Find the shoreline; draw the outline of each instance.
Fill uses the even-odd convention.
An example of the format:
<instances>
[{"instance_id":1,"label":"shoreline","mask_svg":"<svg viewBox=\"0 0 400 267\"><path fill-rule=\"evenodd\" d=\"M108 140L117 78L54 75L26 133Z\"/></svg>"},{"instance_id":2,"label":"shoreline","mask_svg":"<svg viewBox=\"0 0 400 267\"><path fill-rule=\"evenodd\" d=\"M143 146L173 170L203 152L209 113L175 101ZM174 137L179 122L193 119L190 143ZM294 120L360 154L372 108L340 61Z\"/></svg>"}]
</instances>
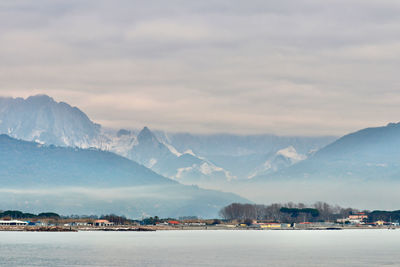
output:
<instances>
[{"instance_id":1,"label":"shoreline","mask_svg":"<svg viewBox=\"0 0 400 267\"><path fill-rule=\"evenodd\" d=\"M380 227L352 226L348 226L344 227L340 226L326 227L311 227L265 228L239 227L213 226L139 226L123 226L101 227L76 227L54 226L45 227L25 226L0 226L0 232L50 232L87 232L91 231L96 232L144 232L167 231L200 231L219 230L242 231L296 231L300 230L317 231L356 230L380 230L384 229L389 230L395 230L400 229L400 227L390 227L384 226Z\"/></svg>"}]
</instances>

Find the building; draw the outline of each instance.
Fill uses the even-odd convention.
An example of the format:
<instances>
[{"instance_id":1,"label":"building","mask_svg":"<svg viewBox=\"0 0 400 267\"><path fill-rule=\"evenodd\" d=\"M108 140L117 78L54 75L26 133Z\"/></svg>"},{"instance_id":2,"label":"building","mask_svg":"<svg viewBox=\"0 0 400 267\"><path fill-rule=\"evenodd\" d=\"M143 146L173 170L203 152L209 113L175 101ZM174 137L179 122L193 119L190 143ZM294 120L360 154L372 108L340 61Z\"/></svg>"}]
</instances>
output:
<instances>
[{"instance_id":1,"label":"building","mask_svg":"<svg viewBox=\"0 0 400 267\"><path fill-rule=\"evenodd\" d=\"M282 224L281 226L281 223L261 223L259 224L261 228L281 228Z\"/></svg>"},{"instance_id":2,"label":"building","mask_svg":"<svg viewBox=\"0 0 400 267\"><path fill-rule=\"evenodd\" d=\"M179 221L171 220L167 222L169 223L167 224L172 225L180 225L181 223Z\"/></svg>"},{"instance_id":3,"label":"building","mask_svg":"<svg viewBox=\"0 0 400 267\"><path fill-rule=\"evenodd\" d=\"M0 220L0 226L24 226L28 225L28 222L24 221L14 220Z\"/></svg>"},{"instance_id":4,"label":"building","mask_svg":"<svg viewBox=\"0 0 400 267\"><path fill-rule=\"evenodd\" d=\"M107 221L109 220L95 220L94 222L94 226L112 226L115 224L112 222Z\"/></svg>"},{"instance_id":5,"label":"building","mask_svg":"<svg viewBox=\"0 0 400 267\"><path fill-rule=\"evenodd\" d=\"M346 218L342 219L338 219L337 222L340 223L360 224L365 224L365 221L369 218L367 217L369 216L364 213L358 213L350 215Z\"/></svg>"},{"instance_id":6,"label":"building","mask_svg":"<svg viewBox=\"0 0 400 267\"><path fill-rule=\"evenodd\" d=\"M348 219L348 221L352 224L364 224L366 219L368 219L368 215L367 215L364 213L358 213L350 215L349 215L347 219Z\"/></svg>"},{"instance_id":7,"label":"building","mask_svg":"<svg viewBox=\"0 0 400 267\"><path fill-rule=\"evenodd\" d=\"M86 222L72 222L64 224L64 226L86 226L90 225Z\"/></svg>"},{"instance_id":8,"label":"building","mask_svg":"<svg viewBox=\"0 0 400 267\"><path fill-rule=\"evenodd\" d=\"M368 219L368 215L367 215L364 213L358 213L350 215L348 217L349 220L357 220L362 221Z\"/></svg>"}]
</instances>

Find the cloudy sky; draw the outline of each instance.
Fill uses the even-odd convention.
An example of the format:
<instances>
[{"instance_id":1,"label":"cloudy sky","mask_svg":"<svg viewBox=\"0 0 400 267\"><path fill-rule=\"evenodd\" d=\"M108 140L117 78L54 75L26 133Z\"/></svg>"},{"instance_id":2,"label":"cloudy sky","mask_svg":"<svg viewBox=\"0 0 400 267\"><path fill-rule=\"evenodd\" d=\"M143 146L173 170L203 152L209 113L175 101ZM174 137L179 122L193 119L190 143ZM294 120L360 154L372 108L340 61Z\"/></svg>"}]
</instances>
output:
<instances>
[{"instance_id":1,"label":"cloudy sky","mask_svg":"<svg viewBox=\"0 0 400 267\"><path fill-rule=\"evenodd\" d=\"M382 125L392 121L400 121L400 0L300 0L286 1L248 0L223 0L115 1L1 0L0 5L0 95L27 97L40 92L79 107L95 121L109 127L139 128L146 125L156 129L204 133L225 132L246 134L271 133L286 135L338 135L369 126Z\"/></svg>"}]
</instances>

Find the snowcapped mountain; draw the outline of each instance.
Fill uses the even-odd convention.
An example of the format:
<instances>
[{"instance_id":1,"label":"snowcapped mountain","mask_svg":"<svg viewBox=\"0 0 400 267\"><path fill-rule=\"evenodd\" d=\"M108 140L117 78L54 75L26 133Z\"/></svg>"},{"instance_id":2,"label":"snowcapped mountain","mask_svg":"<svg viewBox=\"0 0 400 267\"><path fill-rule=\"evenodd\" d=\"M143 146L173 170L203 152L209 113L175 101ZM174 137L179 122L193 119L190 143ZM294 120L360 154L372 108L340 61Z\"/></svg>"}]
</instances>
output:
<instances>
[{"instance_id":1,"label":"snowcapped mountain","mask_svg":"<svg viewBox=\"0 0 400 267\"><path fill-rule=\"evenodd\" d=\"M236 179L245 179L278 171L304 159L306 154L312 150L317 150L332 141L334 137L282 137L271 135L240 136L225 134L203 135L195 135L187 133L167 133L159 131L152 132L149 128L145 127L140 131L122 129L118 131L104 128L90 120L87 115L77 108L63 102L57 102L47 95L37 95L26 98L0 98L0 134L6 134L14 138L46 144L61 146L85 148L91 147L112 152L135 161L162 175L187 184L204 185L210 183L230 181Z\"/></svg>"},{"instance_id":2,"label":"snowcapped mountain","mask_svg":"<svg viewBox=\"0 0 400 267\"><path fill-rule=\"evenodd\" d=\"M306 156L301 154L298 154L296 150L293 146L290 146L288 147L280 150L275 154L289 160L291 164L296 163L299 161L306 159Z\"/></svg>"},{"instance_id":3,"label":"snowcapped mountain","mask_svg":"<svg viewBox=\"0 0 400 267\"><path fill-rule=\"evenodd\" d=\"M267 170L270 172L284 168L291 165L296 161L296 157L293 152L301 156L299 159L304 159L305 155L309 156L312 151L316 151L334 141L337 138L332 136L312 137L284 136L279 136L267 134L261 135L243 135L221 134L202 134L180 133L156 133L161 139L166 140L179 151L184 151L191 149L198 157L205 158L217 166L229 171L230 174L238 179L247 179L254 176L258 172L264 172L261 170Z\"/></svg>"},{"instance_id":4,"label":"snowcapped mountain","mask_svg":"<svg viewBox=\"0 0 400 267\"><path fill-rule=\"evenodd\" d=\"M46 146L41 144L14 139L6 135L0 135L0 177L1 189L0 200L2 205L12 207L23 207L27 209L49 209L69 214L73 213L84 214L93 213L102 214L115 212L136 218L144 214L172 217L176 217L190 214L206 218L213 218L217 216L220 209L233 202L249 202L235 194L202 189L196 186L183 185L175 181L164 177L137 163L112 153L96 149L83 149L67 147Z\"/></svg>"},{"instance_id":5,"label":"snowcapped mountain","mask_svg":"<svg viewBox=\"0 0 400 267\"><path fill-rule=\"evenodd\" d=\"M75 146L83 148L94 146L98 146L98 139L100 132L100 125L93 123L82 111L63 102L57 102L49 96L43 95L36 95L25 99L21 98L0 98L0 133L9 135L9 136L25 140L62 146Z\"/></svg>"},{"instance_id":6,"label":"snowcapped mountain","mask_svg":"<svg viewBox=\"0 0 400 267\"><path fill-rule=\"evenodd\" d=\"M183 153L177 151L172 145L165 141L161 142L146 126L138 135L131 131L122 129L117 132L103 128L90 120L87 115L77 108L62 102L57 102L51 97L44 95L37 95L26 98L0 98L0 134L6 134L14 138L45 144L51 144L59 146L86 148L92 147L113 152L140 163L162 175L185 182L186 180L195 181L196 179L210 177L228 179L232 178L228 172L197 156L189 150Z\"/></svg>"},{"instance_id":7,"label":"snowcapped mountain","mask_svg":"<svg viewBox=\"0 0 400 267\"><path fill-rule=\"evenodd\" d=\"M245 156L275 153L279 150L292 146L293 146L299 154L306 154L311 150L319 149L336 140L338 137L330 136L311 137L303 136L278 136L270 134L254 135L215 134L203 134L181 133L157 133L157 136L160 136L180 151L185 151L190 148L194 153L208 158L216 156L241 157Z\"/></svg>"},{"instance_id":8,"label":"snowcapped mountain","mask_svg":"<svg viewBox=\"0 0 400 267\"><path fill-rule=\"evenodd\" d=\"M292 146L282 149L278 150L273 156L266 161L251 174L247 178L252 178L259 175L263 175L275 172L281 169L286 168L307 158L307 156L302 154L297 153L296 149Z\"/></svg>"},{"instance_id":9,"label":"snowcapped mountain","mask_svg":"<svg viewBox=\"0 0 400 267\"><path fill-rule=\"evenodd\" d=\"M214 180L221 179L226 181L235 178L230 175L230 173L222 168L217 166L205 159L197 156L190 149L184 152L180 152L170 144L160 141L157 137L148 127L144 127L137 136L133 146L131 148L127 153L126 157L142 164L158 173L170 178L177 180L183 183L195 183L205 179L213 181Z\"/></svg>"},{"instance_id":10,"label":"snowcapped mountain","mask_svg":"<svg viewBox=\"0 0 400 267\"><path fill-rule=\"evenodd\" d=\"M110 151L122 156L127 157L130 150L138 143L136 135L132 131L121 129L117 132L103 129L101 134L102 138L100 139L105 140L99 148L103 150Z\"/></svg>"},{"instance_id":11,"label":"snowcapped mountain","mask_svg":"<svg viewBox=\"0 0 400 267\"><path fill-rule=\"evenodd\" d=\"M153 168L157 169L156 165L159 165L160 160L165 160L169 158L175 158L176 156L169 150L167 146L160 142L158 140L152 132L145 126L140 132L137 137L137 142L130 151L128 151L127 157L142 164L149 168Z\"/></svg>"},{"instance_id":12,"label":"snowcapped mountain","mask_svg":"<svg viewBox=\"0 0 400 267\"><path fill-rule=\"evenodd\" d=\"M368 128L346 135L316 152L307 159L300 162L289 167L267 175L262 175L254 179L259 181L275 179L294 180L311 180L326 181L351 180L364 181L368 180L381 181L385 179L390 180L397 180L400 176L400 123L391 123L384 127Z\"/></svg>"}]
</instances>

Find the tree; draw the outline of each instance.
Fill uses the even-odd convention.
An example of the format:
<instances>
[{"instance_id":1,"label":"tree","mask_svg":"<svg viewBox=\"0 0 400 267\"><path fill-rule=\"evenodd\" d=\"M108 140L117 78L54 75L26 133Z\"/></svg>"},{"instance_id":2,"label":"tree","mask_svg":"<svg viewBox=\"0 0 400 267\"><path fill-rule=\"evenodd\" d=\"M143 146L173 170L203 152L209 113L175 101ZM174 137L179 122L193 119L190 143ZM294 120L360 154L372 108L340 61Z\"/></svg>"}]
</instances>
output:
<instances>
[{"instance_id":1,"label":"tree","mask_svg":"<svg viewBox=\"0 0 400 267\"><path fill-rule=\"evenodd\" d=\"M249 219L245 219L243 223L247 225L248 226L252 225L253 224L253 220Z\"/></svg>"},{"instance_id":2,"label":"tree","mask_svg":"<svg viewBox=\"0 0 400 267\"><path fill-rule=\"evenodd\" d=\"M38 217L42 218L46 218L59 219L60 217L60 215L56 213L50 212L46 212L38 214Z\"/></svg>"},{"instance_id":3,"label":"tree","mask_svg":"<svg viewBox=\"0 0 400 267\"><path fill-rule=\"evenodd\" d=\"M124 225L128 223L129 221L126 217L122 216L118 216L114 214L109 214L111 215L106 215L101 217L101 219L104 219L114 223L114 224L119 225Z\"/></svg>"},{"instance_id":4,"label":"tree","mask_svg":"<svg viewBox=\"0 0 400 267\"><path fill-rule=\"evenodd\" d=\"M161 221L158 216L153 217L155 218L151 217L143 219L142 223L145 225L155 225L157 223L161 222Z\"/></svg>"}]
</instances>

